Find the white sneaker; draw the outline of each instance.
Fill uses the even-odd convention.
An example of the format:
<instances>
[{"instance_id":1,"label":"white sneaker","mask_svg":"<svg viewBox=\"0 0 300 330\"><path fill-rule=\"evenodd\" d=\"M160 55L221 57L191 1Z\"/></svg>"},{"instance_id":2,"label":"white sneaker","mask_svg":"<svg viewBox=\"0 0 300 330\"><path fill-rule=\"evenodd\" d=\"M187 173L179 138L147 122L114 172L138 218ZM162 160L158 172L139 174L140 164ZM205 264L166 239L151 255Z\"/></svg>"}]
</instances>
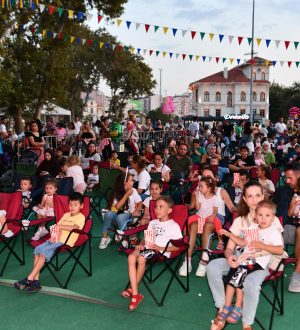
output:
<instances>
[{"instance_id":1,"label":"white sneaker","mask_svg":"<svg viewBox=\"0 0 300 330\"><path fill-rule=\"evenodd\" d=\"M10 237L14 236L14 234L11 230L7 230L5 234L4 232L4 236L7 238L11 238Z\"/></svg>"},{"instance_id":2,"label":"white sneaker","mask_svg":"<svg viewBox=\"0 0 300 330\"><path fill-rule=\"evenodd\" d=\"M185 260L179 270L179 276L187 276L187 260ZM189 263L188 268L188 269L189 274L192 270L192 266L191 263Z\"/></svg>"},{"instance_id":3,"label":"white sneaker","mask_svg":"<svg viewBox=\"0 0 300 330\"><path fill-rule=\"evenodd\" d=\"M103 238L105 237L101 238L99 246L99 249L106 249L109 243L110 243L112 239L109 237Z\"/></svg>"},{"instance_id":4,"label":"white sneaker","mask_svg":"<svg viewBox=\"0 0 300 330\"><path fill-rule=\"evenodd\" d=\"M208 267L200 262L196 272L195 275L198 277L205 277L206 273L206 267Z\"/></svg>"},{"instance_id":5,"label":"white sneaker","mask_svg":"<svg viewBox=\"0 0 300 330\"><path fill-rule=\"evenodd\" d=\"M39 227L37 231L32 238L32 240L36 241L39 240L43 237L49 234L49 232L45 227L41 228L43 227Z\"/></svg>"}]
</instances>

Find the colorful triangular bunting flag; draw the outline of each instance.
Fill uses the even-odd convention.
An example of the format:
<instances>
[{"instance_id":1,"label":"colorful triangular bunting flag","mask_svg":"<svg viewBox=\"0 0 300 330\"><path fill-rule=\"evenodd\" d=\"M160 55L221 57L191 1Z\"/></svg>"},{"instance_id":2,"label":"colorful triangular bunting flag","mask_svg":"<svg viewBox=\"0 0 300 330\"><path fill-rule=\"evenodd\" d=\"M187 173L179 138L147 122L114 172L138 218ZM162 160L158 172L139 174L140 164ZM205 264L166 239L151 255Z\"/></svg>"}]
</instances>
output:
<instances>
[{"instance_id":1,"label":"colorful triangular bunting flag","mask_svg":"<svg viewBox=\"0 0 300 330\"><path fill-rule=\"evenodd\" d=\"M257 44L259 48L261 41L261 39L260 38L256 38Z\"/></svg>"},{"instance_id":2,"label":"colorful triangular bunting flag","mask_svg":"<svg viewBox=\"0 0 300 330\"><path fill-rule=\"evenodd\" d=\"M240 46L243 40L243 37L239 36L238 37L238 43Z\"/></svg>"},{"instance_id":3,"label":"colorful triangular bunting flag","mask_svg":"<svg viewBox=\"0 0 300 330\"><path fill-rule=\"evenodd\" d=\"M287 50L290 44L290 41L284 41L285 45L285 47Z\"/></svg>"},{"instance_id":4,"label":"colorful triangular bunting flag","mask_svg":"<svg viewBox=\"0 0 300 330\"><path fill-rule=\"evenodd\" d=\"M200 32L201 41L202 40L203 40L205 36L205 32Z\"/></svg>"},{"instance_id":5,"label":"colorful triangular bunting flag","mask_svg":"<svg viewBox=\"0 0 300 330\"><path fill-rule=\"evenodd\" d=\"M185 36L187 31L186 30L182 30L182 37L184 37Z\"/></svg>"},{"instance_id":6,"label":"colorful triangular bunting flag","mask_svg":"<svg viewBox=\"0 0 300 330\"><path fill-rule=\"evenodd\" d=\"M196 34L196 31L191 31L191 36L193 40Z\"/></svg>"},{"instance_id":7,"label":"colorful triangular bunting flag","mask_svg":"<svg viewBox=\"0 0 300 330\"><path fill-rule=\"evenodd\" d=\"M224 35L219 34L219 39L220 43L221 43L224 37Z\"/></svg>"},{"instance_id":8,"label":"colorful triangular bunting flag","mask_svg":"<svg viewBox=\"0 0 300 330\"><path fill-rule=\"evenodd\" d=\"M177 32L177 29L173 28L172 29L173 34L174 38Z\"/></svg>"},{"instance_id":9,"label":"colorful triangular bunting flag","mask_svg":"<svg viewBox=\"0 0 300 330\"><path fill-rule=\"evenodd\" d=\"M168 27L163 27L164 34L168 34L167 33L169 29Z\"/></svg>"},{"instance_id":10,"label":"colorful triangular bunting flag","mask_svg":"<svg viewBox=\"0 0 300 330\"><path fill-rule=\"evenodd\" d=\"M117 27L121 27L120 26L122 22L122 20L121 19L117 19Z\"/></svg>"},{"instance_id":11,"label":"colorful triangular bunting flag","mask_svg":"<svg viewBox=\"0 0 300 330\"><path fill-rule=\"evenodd\" d=\"M233 40L234 37L232 36L228 36L229 43L231 44Z\"/></svg>"},{"instance_id":12,"label":"colorful triangular bunting flag","mask_svg":"<svg viewBox=\"0 0 300 330\"><path fill-rule=\"evenodd\" d=\"M271 41L270 39L266 39L265 42L266 40L266 44L267 48L268 48Z\"/></svg>"},{"instance_id":13,"label":"colorful triangular bunting flag","mask_svg":"<svg viewBox=\"0 0 300 330\"><path fill-rule=\"evenodd\" d=\"M126 21L127 28L130 29L131 21Z\"/></svg>"},{"instance_id":14,"label":"colorful triangular bunting flag","mask_svg":"<svg viewBox=\"0 0 300 330\"><path fill-rule=\"evenodd\" d=\"M212 41L214 37L214 33L209 33L210 40Z\"/></svg>"}]
</instances>

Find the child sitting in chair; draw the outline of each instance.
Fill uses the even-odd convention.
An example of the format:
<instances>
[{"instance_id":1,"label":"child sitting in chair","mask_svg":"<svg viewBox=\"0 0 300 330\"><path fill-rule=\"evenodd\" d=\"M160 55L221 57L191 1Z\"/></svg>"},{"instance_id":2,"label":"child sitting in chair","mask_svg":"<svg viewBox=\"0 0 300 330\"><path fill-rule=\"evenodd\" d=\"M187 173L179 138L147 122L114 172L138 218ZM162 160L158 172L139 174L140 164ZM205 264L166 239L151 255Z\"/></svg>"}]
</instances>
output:
<instances>
[{"instance_id":1,"label":"child sitting in chair","mask_svg":"<svg viewBox=\"0 0 300 330\"><path fill-rule=\"evenodd\" d=\"M41 288L39 279L40 273L46 262L49 262L57 249L67 241L67 246L73 247L78 238L79 234L73 232L68 239L68 237L71 231L75 229L83 229L85 222L85 216L81 212L83 205L84 198L82 194L75 192L69 196L69 212L65 213L58 223L56 225L60 234L57 241L51 234L50 239L35 248L34 253L34 265L32 270L28 276L22 280L14 283L14 287L18 290L25 290L30 293L39 291Z\"/></svg>"},{"instance_id":2,"label":"child sitting in chair","mask_svg":"<svg viewBox=\"0 0 300 330\"><path fill-rule=\"evenodd\" d=\"M238 323L242 315L243 290L243 286L246 276L254 271L267 269L269 263L272 255L283 255L283 240L282 235L278 229L273 223L275 218L276 211L276 207L274 203L270 201L262 201L258 203L255 212L255 218L258 223L258 229L256 225L244 232L244 238L238 237L223 229L219 232L228 237L233 241L240 246L245 246L244 251L236 260L236 268L231 268L227 276L227 282L225 300L225 304L222 311L219 312L212 325L210 330L219 330L224 328L226 322L234 324ZM232 305L234 294L236 295L234 307Z\"/></svg>"},{"instance_id":3,"label":"child sitting in chair","mask_svg":"<svg viewBox=\"0 0 300 330\"><path fill-rule=\"evenodd\" d=\"M30 177L22 177L20 181L20 188L21 189L17 190L22 192L22 204L24 208L28 208L30 204L31 200L31 193L32 185L32 181Z\"/></svg>"},{"instance_id":4,"label":"child sitting in chair","mask_svg":"<svg viewBox=\"0 0 300 330\"><path fill-rule=\"evenodd\" d=\"M87 191L92 191L95 186L99 184L99 168L97 164L94 164L92 167L92 173L89 174L87 180Z\"/></svg>"},{"instance_id":5,"label":"child sitting in chair","mask_svg":"<svg viewBox=\"0 0 300 330\"><path fill-rule=\"evenodd\" d=\"M122 292L121 291L121 296L131 301L128 307L129 311L134 311L145 297L139 292L139 285L145 273L147 260L155 255L155 251L164 252L166 257L170 256L171 252L175 252L178 248L171 245L166 249L169 240L174 240L182 238L182 234L179 225L174 220L168 219L174 205L174 203L169 196L160 196L156 201L155 211L157 219L150 222L148 226L148 230L154 231L155 235L154 245L145 247L145 243L143 240L135 249L135 251L130 254L128 258L128 265L129 271L130 287Z\"/></svg>"}]
</instances>

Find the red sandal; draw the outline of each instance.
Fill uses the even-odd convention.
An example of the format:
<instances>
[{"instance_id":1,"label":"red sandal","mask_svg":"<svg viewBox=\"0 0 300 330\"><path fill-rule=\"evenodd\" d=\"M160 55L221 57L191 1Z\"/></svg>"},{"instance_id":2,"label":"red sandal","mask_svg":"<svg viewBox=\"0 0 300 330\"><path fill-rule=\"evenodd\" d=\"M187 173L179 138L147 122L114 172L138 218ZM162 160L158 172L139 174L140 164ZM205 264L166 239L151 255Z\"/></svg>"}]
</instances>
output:
<instances>
[{"instance_id":1,"label":"red sandal","mask_svg":"<svg viewBox=\"0 0 300 330\"><path fill-rule=\"evenodd\" d=\"M144 296L142 294L138 293L137 295L132 295L131 300L131 301L128 307L129 311L132 311L136 309L137 308L144 298Z\"/></svg>"},{"instance_id":2,"label":"red sandal","mask_svg":"<svg viewBox=\"0 0 300 330\"><path fill-rule=\"evenodd\" d=\"M125 290L120 293L121 296L126 299L131 299L132 297L132 290L133 289L129 288Z\"/></svg>"}]
</instances>

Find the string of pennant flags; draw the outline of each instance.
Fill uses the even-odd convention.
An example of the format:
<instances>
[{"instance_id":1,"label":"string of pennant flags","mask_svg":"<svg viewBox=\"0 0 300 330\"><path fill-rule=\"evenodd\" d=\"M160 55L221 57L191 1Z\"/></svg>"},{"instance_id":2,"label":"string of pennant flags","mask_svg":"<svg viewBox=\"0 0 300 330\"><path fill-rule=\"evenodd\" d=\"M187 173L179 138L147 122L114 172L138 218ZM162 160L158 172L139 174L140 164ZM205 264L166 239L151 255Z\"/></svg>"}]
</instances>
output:
<instances>
[{"instance_id":1,"label":"string of pennant flags","mask_svg":"<svg viewBox=\"0 0 300 330\"><path fill-rule=\"evenodd\" d=\"M179 59L183 60L198 61L209 63L210 62L220 64L240 65L246 62L250 64L263 65L276 66L278 64L282 67L286 64L290 69L292 66L299 67L300 61L283 61L259 59L255 58L252 60L238 58L218 57L196 54L179 53L152 49L148 49L123 45L116 43L112 43L90 38L88 39L81 38L77 36L73 36L62 32L57 33L44 29L22 25L21 27L23 30L30 31L34 34L41 34L43 38L54 39L61 40L76 45L85 45L91 47L97 47L113 51L125 51L142 56L159 57L179 60Z\"/></svg>"},{"instance_id":2,"label":"string of pennant flags","mask_svg":"<svg viewBox=\"0 0 300 330\"><path fill-rule=\"evenodd\" d=\"M251 37L240 36L221 34L209 32L204 32L193 30L182 29L166 26L156 25L125 20L119 18L115 20L118 28L124 23L127 26L128 30L133 28L135 25L135 29L139 30L141 26L143 27L145 32L153 31L155 33L161 30L164 35L170 34L176 37L181 34L183 38L188 36L193 40L199 38L203 41L206 37L211 41L217 40L221 44L227 39L230 45L234 43L240 45L244 43L250 45L253 41ZM0 0L1 2L2 8L12 9L17 8L29 8L33 10L38 10L42 13L46 11L50 15L58 14L60 18L65 11L69 19L77 18L80 22L84 18L91 19L93 15L73 10L42 3L38 0ZM271 39L255 38L254 43L255 41L258 47L264 44L268 49L271 44L275 44L276 48L279 48L282 44L287 51L293 45L295 50L297 50L300 42L298 41ZM102 20L103 15L97 13L97 19L99 25Z\"/></svg>"}]
</instances>

